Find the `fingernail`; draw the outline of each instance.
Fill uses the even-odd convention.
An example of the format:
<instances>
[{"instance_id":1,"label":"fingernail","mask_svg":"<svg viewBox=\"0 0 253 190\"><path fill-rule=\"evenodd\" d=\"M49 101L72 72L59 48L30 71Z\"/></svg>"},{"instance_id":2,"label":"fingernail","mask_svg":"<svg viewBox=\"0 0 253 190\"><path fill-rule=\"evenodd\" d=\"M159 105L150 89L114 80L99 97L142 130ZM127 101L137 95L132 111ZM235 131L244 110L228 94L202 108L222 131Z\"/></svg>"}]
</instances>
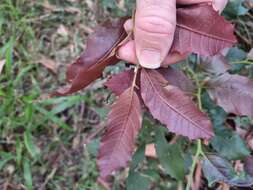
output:
<instances>
[{"instance_id":1,"label":"fingernail","mask_svg":"<svg viewBox=\"0 0 253 190\"><path fill-rule=\"evenodd\" d=\"M145 49L140 52L139 61L140 65L146 68L153 69L159 68L161 65L161 53L158 51L146 49Z\"/></svg>"}]
</instances>

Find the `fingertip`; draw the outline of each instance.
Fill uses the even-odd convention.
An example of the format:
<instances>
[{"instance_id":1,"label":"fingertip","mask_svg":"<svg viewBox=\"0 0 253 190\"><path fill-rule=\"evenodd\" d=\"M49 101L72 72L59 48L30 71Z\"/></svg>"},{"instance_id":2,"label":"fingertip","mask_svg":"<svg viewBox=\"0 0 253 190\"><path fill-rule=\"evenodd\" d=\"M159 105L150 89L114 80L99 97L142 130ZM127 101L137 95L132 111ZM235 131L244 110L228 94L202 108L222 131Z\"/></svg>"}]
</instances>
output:
<instances>
[{"instance_id":1,"label":"fingertip","mask_svg":"<svg viewBox=\"0 0 253 190\"><path fill-rule=\"evenodd\" d=\"M143 49L139 51L137 49L137 55L139 63L142 66L149 69L156 69L160 67L162 63L162 61L161 52L154 49Z\"/></svg>"}]
</instances>

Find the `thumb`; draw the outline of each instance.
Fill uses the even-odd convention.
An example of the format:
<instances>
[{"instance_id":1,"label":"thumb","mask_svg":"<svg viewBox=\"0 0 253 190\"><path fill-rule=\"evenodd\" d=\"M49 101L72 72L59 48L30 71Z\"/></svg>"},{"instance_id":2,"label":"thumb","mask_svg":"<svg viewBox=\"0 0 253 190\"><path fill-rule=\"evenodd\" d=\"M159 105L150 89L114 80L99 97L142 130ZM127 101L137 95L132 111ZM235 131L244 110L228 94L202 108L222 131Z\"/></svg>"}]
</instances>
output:
<instances>
[{"instance_id":1,"label":"thumb","mask_svg":"<svg viewBox=\"0 0 253 190\"><path fill-rule=\"evenodd\" d=\"M135 44L137 57L140 64L144 67L152 69L159 68L167 55L169 51L173 41L176 24L176 0L137 0L137 5L135 21L134 32Z\"/></svg>"}]
</instances>

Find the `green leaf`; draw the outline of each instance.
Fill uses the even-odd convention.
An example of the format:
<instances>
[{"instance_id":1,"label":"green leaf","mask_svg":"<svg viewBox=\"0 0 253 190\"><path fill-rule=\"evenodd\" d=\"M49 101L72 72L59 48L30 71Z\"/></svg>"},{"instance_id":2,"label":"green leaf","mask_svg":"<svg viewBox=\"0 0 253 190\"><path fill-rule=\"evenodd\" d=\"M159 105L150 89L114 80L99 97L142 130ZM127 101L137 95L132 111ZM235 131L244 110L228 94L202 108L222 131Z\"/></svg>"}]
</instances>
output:
<instances>
[{"instance_id":1,"label":"green leaf","mask_svg":"<svg viewBox=\"0 0 253 190\"><path fill-rule=\"evenodd\" d=\"M21 166L22 157L23 145L20 141L20 139L17 139L16 142L16 161L18 166Z\"/></svg>"},{"instance_id":2,"label":"green leaf","mask_svg":"<svg viewBox=\"0 0 253 190\"><path fill-rule=\"evenodd\" d=\"M156 151L159 159L162 166L165 170L170 176L179 180L183 180L185 175L184 160L184 158L183 158L180 146L177 144L168 144L167 140L166 142L164 131L163 133L162 128L157 128L156 131L155 141L156 145Z\"/></svg>"},{"instance_id":3,"label":"green leaf","mask_svg":"<svg viewBox=\"0 0 253 190\"><path fill-rule=\"evenodd\" d=\"M62 102L56 106L51 110L51 113L54 115L60 113L69 108L81 102L83 98L80 96L72 96L68 97L63 100L66 100Z\"/></svg>"},{"instance_id":4,"label":"green leaf","mask_svg":"<svg viewBox=\"0 0 253 190\"><path fill-rule=\"evenodd\" d=\"M128 177L126 181L127 190L147 190L149 189L150 181L148 178L140 174L141 173L131 171L131 173L130 171Z\"/></svg>"},{"instance_id":5,"label":"green leaf","mask_svg":"<svg viewBox=\"0 0 253 190\"><path fill-rule=\"evenodd\" d=\"M28 152L29 152L33 159L38 159L40 155L40 150L35 144L32 139L32 136L30 132L28 131L27 130L24 134L24 143Z\"/></svg>"},{"instance_id":6,"label":"green leaf","mask_svg":"<svg viewBox=\"0 0 253 190\"><path fill-rule=\"evenodd\" d=\"M100 142L100 138L98 138L93 140L88 144L87 145L87 149L89 153L90 154L95 157L97 156L97 154Z\"/></svg>"},{"instance_id":7,"label":"green leaf","mask_svg":"<svg viewBox=\"0 0 253 190\"><path fill-rule=\"evenodd\" d=\"M38 105L34 105L34 109L35 109L42 114L48 119L55 123L56 124L60 127L67 130L71 130L71 128L58 117L53 114L49 111L48 111L42 107L41 107Z\"/></svg>"},{"instance_id":8,"label":"green leaf","mask_svg":"<svg viewBox=\"0 0 253 190\"><path fill-rule=\"evenodd\" d=\"M250 152L248 148L246 146L244 142L240 137L239 135L232 132L231 131L229 136L227 133L226 135L225 132L218 134L212 139L211 143L213 147L221 156L230 160L235 160L242 159L250 154Z\"/></svg>"},{"instance_id":9,"label":"green leaf","mask_svg":"<svg viewBox=\"0 0 253 190\"><path fill-rule=\"evenodd\" d=\"M239 117L234 118L234 122L236 123L236 126L238 126L243 129L248 130L249 130L250 126L253 126L253 118L251 117L241 117L237 116Z\"/></svg>"},{"instance_id":10,"label":"green leaf","mask_svg":"<svg viewBox=\"0 0 253 190\"><path fill-rule=\"evenodd\" d=\"M25 181L26 189L29 190L33 190L33 184L32 177L31 168L29 162L29 160L25 159L23 166L24 173L23 173Z\"/></svg>"},{"instance_id":11,"label":"green leaf","mask_svg":"<svg viewBox=\"0 0 253 190\"><path fill-rule=\"evenodd\" d=\"M247 9L241 4L245 1L243 0L230 0L223 13L226 18L230 19L234 19L238 17L238 16L245 15L248 11L248 9Z\"/></svg>"},{"instance_id":12,"label":"green leaf","mask_svg":"<svg viewBox=\"0 0 253 190\"><path fill-rule=\"evenodd\" d=\"M234 62L239 62L245 60L247 57L247 53L241 49L237 48L239 47L233 47L235 48L231 48L226 56L226 58L227 58L229 62L233 63ZM233 73L238 73L244 66L245 68L245 64L240 64L236 63L238 64L232 64L232 69Z\"/></svg>"},{"instance_id":13,"label":"green leaf","mask_svg":"<svg viewBox=\"0 0 253 190\"><path fill-rule=\"evenodd\" d=\"M14 159L14 156L12 154L3 152L0 152L0 172L6 164L13 159Z\"/></svg>"},{"instance_id":14,"label":"green leaf","mask_svg":"<svg viewBox=\"0 0 253 190\"><path fill-rule=\"evenodd\" d=\"M211 143L214 149L222 156L230 160L241 159L242 159L246 156L249 155L249 151L247 147L243 141L240 137L240 136L235 133L227 128L224 127L227 116L227 113L222 109L214 105L213 101L210 99L209 95L205 93L203 97L203 102L206 110L208 110L210 116L215 130L215 136L211 141Z\"/></svg>"},{"instance_id":15,"label":"green leaf","mask_svg":"<svg viewBox=\"0 0 253 190\"><path fill-rule=\"evenodd\" d=\"M216 105L212 100L207 92L205 92L202 97L202 101L204 109L208 111L209 115L209 116L211 119L213 126L215 130L219 130L224 124L226 120L227 116L227 113L221 108L217 106Z\"/></svg>"},{"instance_id":16,"label":"green leaf","mask_svg":"<svg viewBox=\"0 0 253 190\"><path fill-rule=\"evenodd\" d=\"M241 49L237 48L239 47L233 47L235 48L231 48L226 56L227 59L231 62L240 61L246 59L247 55L247 53Z\"/></svg>"},{"instance_id":17,"label":"green leaf","mask_svg":"<svg viewBox=\"0 0 253 190\"><path fill-rule=\"evenodd\" d=\"M156 168L157 170L157 162L153 160L149 159L147 163L147 164L149 167L149 169L143 170L143 172L142 173L150 179L152 179L152 181L158 181L162 178L161 177L157 171Z\"/></svg>"},{"instance_id":18,"label":"green leaf","mask_svg":"<svg viewBox=\"0 0 253 190\"><path fill-rule=\"evenodd\" d=\"M14 87L17 87L19 83L22 83L23 81L23 77L28 75L31 70L34 69L35 65L28 65L27 67L23 67L21 71L19 72L15 78L15 80L13 82Z\"/></svg>"},{"instance_id":19,"label":"green leaf","mask_svg":"<svg viewBox=\"0 0 253 190\"><path fill-rule=\"evenodd\" d=\"M131 165L130 167L132 171L134 169L137 167L139 163L145 159L145 144L144 144L140 146L134 154L132 158Z\"/></svg>"},{"instance_id":20,"label":"green leaf","mask_svg":"<svg viewBox=\"0 0 253 190\"><path fill-rule=\"evenodd\" d=\"M117 7L115 0L102 0L101 3L104 8L109 8L113 9Z\"/></svg>"},{"instance_id":21,"label":"green leaf","mask_svg":"<svg viewBox=\"0 0 253 190\"><path fill-rule=\"evenodd\" d=\"M5 54L6 52L5 58L6 62L5 67L5 71L7 75L7 76L11 77L10 76L13 71L12 66L13 68L13 42L14 44L13 39L11 39L8 43L7 48Z\"/></svg>"}]
</instances>

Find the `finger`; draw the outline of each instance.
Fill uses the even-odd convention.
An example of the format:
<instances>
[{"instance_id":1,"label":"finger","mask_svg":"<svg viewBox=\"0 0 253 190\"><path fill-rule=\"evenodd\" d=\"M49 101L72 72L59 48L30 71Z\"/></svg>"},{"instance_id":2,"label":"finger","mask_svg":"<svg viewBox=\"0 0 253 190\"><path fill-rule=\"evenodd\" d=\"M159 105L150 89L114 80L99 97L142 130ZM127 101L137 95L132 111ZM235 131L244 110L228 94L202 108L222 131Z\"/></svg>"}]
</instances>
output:
<instances>
[{"instance_id":1,"label":"finger","mask_svg":"<svg viewBox=\"0 0 253 190\"><path fill-rule=\"evenodd\" d=\"M137 59L135 49L135 42L132 40L128 42L127 43L120 47L117 53L117 57L122 60L127 61L127 62L137 64Z\"/></svg>"},{"instance_id":2,"label":"finger","mask_svg":"<svg viewBox=\"0 0 253 190\"><path fill-rule=\"evenodd\" d=\"M129 19L125 22L124 27L125 31L128 33L134 30L132 29L134 28L132 19Z\"/></svg>"},{"instance_id":3,"label":"finger","mask_svg":"<svg viewBox=\"0 0 253 190\"><path fill-rule=\"evenodd\" d=\"M176 24L176 4L175 0L137 0L137 5L135 21L134 32L136 52L139 63L144 67L152 69L160 67L163 61L167 55L169 51L173 41Z\"/></svg>"},{"instance_id":4,"label":"finger","mask_svg":"<svg viewBox=\"0 0 253 190\"><path fill-rule=\"evenodd\" d=\"M209 3L207 2L211 3L216 11L222 12L226 5L228 1L229 0L177 0L177 4L194 4L205 3Z\"/></svg>"},{"instance_id":5,"label":"finger","mask_svg":"<svg viewBox=\"0 0 253 190\"><path fill-rule=\"evenodd\" d=\"M133 40L131 41L130 41L119 49L118 52L118 57L121 59L126 61L130 63L137 64L137 57L135 51L135 44ZM172 64L179 62L187 58L188 54L182 54L184 55L177 53L169 53L165 58L161 66L165 67Z\"/></svg>"},{"instance_id":6,"label":"finger","mask_svg":"<svg viewBox=\"0 0 253 190\"><path fill-rule=\"evenodd\" d=\"M172 64L174 64L184 60L188 57L188 53L184 54L181 54L177 52L171 52L173 53L169 53L165 59L162 65L164 67L166 67Z\"/></svg>"}]
</instances>

